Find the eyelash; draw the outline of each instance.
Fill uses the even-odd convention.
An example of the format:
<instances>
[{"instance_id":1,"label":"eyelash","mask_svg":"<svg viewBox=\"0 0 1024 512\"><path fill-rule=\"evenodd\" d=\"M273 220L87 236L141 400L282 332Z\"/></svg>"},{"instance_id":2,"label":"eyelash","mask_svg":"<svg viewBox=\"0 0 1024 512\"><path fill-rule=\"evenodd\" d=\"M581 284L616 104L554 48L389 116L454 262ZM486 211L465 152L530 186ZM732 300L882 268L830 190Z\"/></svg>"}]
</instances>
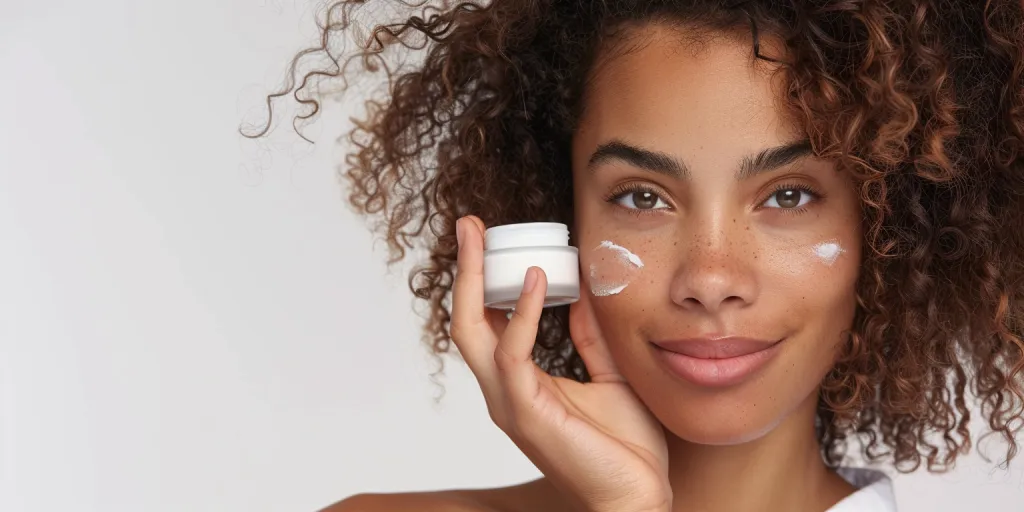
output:
<instances>
[{"instance_id":1,"label":"eyelash","mask_svg":"<svg viewBox=\"0 0 1024 512\"><path fill-rule=\"evenodd\" d=\"M604 201L617 206L616 201L625 194L640 192L651 193L664 201L663 195L653 188L644 184L634 182L618 186L605 196ZM824 194L807 185L801 184L790 184L782 183L775 186L771 192L764 196L762 200L758 202L758 209L775 194L785 190L796 190L810 195L812 198L810 203L824 199ZM620 207L628 213L637 216L656 214L666 208L644 209ZM798 208L771 208L777 210L781 210L780 213L791 215L798 215L804 213L808 210L808 204Z\"/></svg>"},{"instance_id":2,"label":"eyelash","mask_svg":"<svg viewBox=\"0 0 1024 512\"><path fill-rule=\"evenodd\" d=\"M812 199L806 205L796 208L770 208L776 210L780 210L780 213L791 215L799 215L807 212L809 205L824 198L824 194L805 184L792 184L780 183L773 188L771 192L766 195L762 200L758 202L758 209L762 209L762 205L772 197L779 192L787 190L793 190L802 192L810 195Z\"/></svg>"},{"instance_id":3,"label":"eyelash","mask_svg":"<svg viewBox=\"0 0 1024 512\"><path fill-rule=\"evenodd\" d=\"M657 214L666 208L643 209L622 207L615 202L626 194L630 194L638 192L645 192L655 195L667 204L662 193L652 187L639 183L634 182L632 183L626 183L618 186L605 196L604 200L610 204L623 210L627 213L638 217L646 215Z\"/></svg>"}]
</instances>

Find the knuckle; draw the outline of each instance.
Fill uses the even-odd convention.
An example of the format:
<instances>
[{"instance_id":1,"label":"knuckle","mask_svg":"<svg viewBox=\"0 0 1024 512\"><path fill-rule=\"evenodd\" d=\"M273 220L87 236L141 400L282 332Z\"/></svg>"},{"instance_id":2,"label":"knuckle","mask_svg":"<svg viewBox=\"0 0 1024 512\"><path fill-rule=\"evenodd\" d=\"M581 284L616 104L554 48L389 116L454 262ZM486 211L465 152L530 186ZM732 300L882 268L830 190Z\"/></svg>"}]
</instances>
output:
<instances>
[{"instance_id":1,"label":"knuckle","mask_svg":"<svg viewBox=\"0 0 1024 512\"><path fill-rule=\"evenodd\" d=\"M450 325L449 330L449 334L453 341L457 343L463 339L465 330L462 323L463 322L453 321Z\"/></svg>"},{"instance_id":2,"label":"knuckle","mask_svg":"<svg viewBox=\"0 0 1024 512\"><path fill-rule=\"evenodd\" d=\"M482 274L482 269L476 265L471 263L465 252L466 248L460 248L458 253L456 255L456 273L454 282L459 282L460 277L464 275L471 275Z\"/></svg>"},{"instance_id":3,"label":"knuckle","mask_svg":"<svg viewBox=\"0 0 1024 512\"><path fill-rule=\"evenodd\" d=\"M518 308L513 309L511 313L511 321L522 322L529 320L529 316L524 313L524 308Z\"/></svg>"},{"instance_id":4,"label":"knuckle","mask_svg":"<svg viewBox=\"0 0 1024 512\"><path fill-rule=\"evenodd\" d=\"M587 349L594 345L596 340L593 336L586 335L584 336L578 336L574 338L571 338L572 343L578 350L582 349L583 350Z\"/></svg>"},{"instance_id":5,"label":"knuckle","mask_svg":"<svg viewBox=\"0 0 1024 512\"><path fill-rule=\"evenodd\" d=\"M503 372L507 371L513 367L516 363L515 358L510 354L499 344L494 351L494 362L497 369Z\"/></svg>"},{"instance_id":6,"label":"knuckle","mask_svg":"<svg viewBox=\"0 0 1024 512\"><path fill-rule=\"evenodd\" d=\"M508 431L508 425L507 416L498 407L488 406L488 412L489 416L492 422L504 431Z\"/></svg>"},{"instance_id":7,"label":"knuckle","mask_svg":"<svg viewBox=\"0 0 1024 512\"><path fill-rule=\"evenodd\" d=\"M481 322L475 322L469 318L461 318L452 320L449 326L449 335L456 344L469 340L471 338L475 338L481 335L479 328Z\"/></svg>"},{"instance_id":8,"label":"knuckle","mask_svg":"<svg viewBox=\"0 0 1024 512\"><path fill-rule=\"evenodd\" d=\"M504 405L500 406L488 407L488 413L491 421L511 439L516 440L521 439L520 430L517 424L514 414L510 411L508 407Z\"/></svg>"}]
</instances>

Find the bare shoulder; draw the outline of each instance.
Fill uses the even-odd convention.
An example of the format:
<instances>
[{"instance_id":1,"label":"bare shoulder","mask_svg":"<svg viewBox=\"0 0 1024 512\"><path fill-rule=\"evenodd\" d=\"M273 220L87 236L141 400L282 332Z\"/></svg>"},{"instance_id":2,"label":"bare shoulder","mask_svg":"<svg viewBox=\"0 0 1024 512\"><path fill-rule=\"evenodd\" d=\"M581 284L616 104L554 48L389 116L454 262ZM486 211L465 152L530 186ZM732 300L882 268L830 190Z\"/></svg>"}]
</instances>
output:
<instances>
[{"instance_id":1,"label":"bare shoulder","mask_svg":"<svg viewBox=\"0 0 1024 512\"><path fill-rule=\"evenodd\" d=\"M422 492L394 493L367 493L351 496L320 511L321 512L399 512L532 512L561 511L566 509L554 490L543 478L512 486L487 489L462 489Z\"/></svg>"}]
</instances>

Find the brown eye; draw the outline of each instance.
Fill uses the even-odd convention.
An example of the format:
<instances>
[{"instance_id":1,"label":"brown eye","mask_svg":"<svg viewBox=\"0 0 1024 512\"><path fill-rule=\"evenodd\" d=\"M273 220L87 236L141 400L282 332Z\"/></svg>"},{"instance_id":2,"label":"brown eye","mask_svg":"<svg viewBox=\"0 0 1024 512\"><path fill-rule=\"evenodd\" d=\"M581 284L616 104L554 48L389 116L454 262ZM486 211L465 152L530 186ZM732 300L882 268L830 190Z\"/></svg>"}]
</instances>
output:
<instances>
[{"instance_id":1,"label":"brown eye","mask_svg":"<svg viewBox=\"0 0 1024 512\"><path fill-rule=\"evenodd\" d=\"M647 189L638 189L630 191L626 191L615 197L612 201L624 207L634 210L653 210L667 208L669 207L665 201L655 192Z\"/></svg>"},{"instance_id":2,"label":"brown eye","mask_svg":"<svg viewBox=\"0 0 1024 512\"><path fill-rule=\"evenodd\" d=\"M632 193L632 200L637 209L653 209L657 204L658 200L658 196L648 191L638 191Z\"/></svg>"},{"instance_id":3,"label":"brown eye","mask_svg":"<svg viewBox=\"0 0 1024 512\"><path fill-rule=\"evenodd\" d=\"M764 207L786 209L792 209L801 207L818 197L811 192L797 187L790 188L782 188L773 193L762 205Z\"/></svg>"},{"instance_id":4,"label":"brown eye","mask_svg":"<svg viewBox=\"0 0 1024 512\"><path fill-rule=\"evenodd\" d=\"M775 193L775 198L778 205L783 208L793 208L798 206L802 192L797 190L783 190Z\"/></svg>"}]
</instances>

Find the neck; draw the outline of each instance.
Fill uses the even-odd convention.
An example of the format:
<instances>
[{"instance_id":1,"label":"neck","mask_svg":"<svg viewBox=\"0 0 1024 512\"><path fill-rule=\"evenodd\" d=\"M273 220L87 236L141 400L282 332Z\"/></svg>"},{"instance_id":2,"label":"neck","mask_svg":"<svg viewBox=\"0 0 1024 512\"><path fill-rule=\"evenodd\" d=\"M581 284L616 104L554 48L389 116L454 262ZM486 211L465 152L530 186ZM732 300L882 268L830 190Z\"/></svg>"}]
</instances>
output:
<instances>
[{"instance_id":1,"label":"neck","mask_svg":"<svg viewBox=\"0 0 1024 512\"><path fill-rule=\"evenodd\" d=\"M698 511L707 512L751 510L824 511L853 491L853 487L826 467L822 459L814 428L817 397L813 395L770 432L754 440L735 445L717 446L690 443L669 434L668 442L670 466L669 476L673 490L673 511Z\"/></svg>"}]
</instances>

